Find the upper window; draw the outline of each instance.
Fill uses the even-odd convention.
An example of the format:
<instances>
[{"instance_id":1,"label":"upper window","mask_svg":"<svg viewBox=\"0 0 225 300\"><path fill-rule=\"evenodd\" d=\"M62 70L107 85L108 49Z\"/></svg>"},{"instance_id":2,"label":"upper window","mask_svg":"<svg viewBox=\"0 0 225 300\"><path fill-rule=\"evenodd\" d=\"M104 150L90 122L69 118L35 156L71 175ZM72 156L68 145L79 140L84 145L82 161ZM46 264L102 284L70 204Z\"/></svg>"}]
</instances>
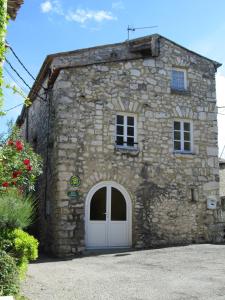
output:
<instances>
[{"instance_id":1,"label":"upper window","mask_svg":"<svg viewBox=\"0 0 225 300\"><path fill-rule=\"evenodd\" d=\"M136 116L132 115L117 114L116 119L116 146L119 147L132 148L136 148L137 146L137 131L136 126L137 128Z\"/></svg>"},{"instance_id":2,"label":"upper window","mask_svg":"<svg viewBox=\"0 0 225 300\"><path fill-rule=\"evenodd\" d=\"M192 152L193 145L192 144L192 125L190 122L186 121L174 121L174 151L177 152L184 152L188 153Z\"/></svg>"},{"instance_id":3,"label":"upper window","mask_svg":"<svg viewBox=\"0 0 225 300\"><path fill-rule=\"evenodd\" d=\"M185 91L187 88L186 71L187 70L174 68L172 70L171 87L171 89L179 91Z\"/></svg>"}]
</instances>

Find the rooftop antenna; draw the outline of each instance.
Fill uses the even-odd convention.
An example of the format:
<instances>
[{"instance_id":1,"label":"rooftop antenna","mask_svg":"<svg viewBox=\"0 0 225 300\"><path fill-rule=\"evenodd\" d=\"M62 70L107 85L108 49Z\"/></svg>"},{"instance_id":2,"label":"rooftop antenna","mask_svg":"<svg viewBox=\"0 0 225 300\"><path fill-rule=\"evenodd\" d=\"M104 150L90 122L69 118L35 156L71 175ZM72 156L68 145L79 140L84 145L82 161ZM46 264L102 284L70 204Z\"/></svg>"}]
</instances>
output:
<instances>
[{"instance_id":1,"label":"rooftop antenna","mask_svg":"<svg viewBox=\"0 0 225 300\"><path fill-rule=\"evenodd\" d=\"M128 42L130 38L130 31L134 32L134 31L138 30L147 29L159 27L157 25L153 26L144 27L140 27L134 28L135 27L130 27L130 26L129 24L127 28L128 36Z\"/></svg>"}]
</instances>

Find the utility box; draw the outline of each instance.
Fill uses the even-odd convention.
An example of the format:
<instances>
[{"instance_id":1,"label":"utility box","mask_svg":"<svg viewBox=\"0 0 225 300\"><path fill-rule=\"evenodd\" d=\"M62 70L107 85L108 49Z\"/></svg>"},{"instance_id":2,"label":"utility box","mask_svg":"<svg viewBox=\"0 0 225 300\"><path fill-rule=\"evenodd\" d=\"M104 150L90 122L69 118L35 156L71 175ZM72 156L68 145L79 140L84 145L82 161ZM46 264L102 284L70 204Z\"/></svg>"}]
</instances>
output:
<instances>
[{"instance_id":1,"label":"utility box","mask_svg":"<svg viewBox=\"0 0 225 300\"><path fill-rule=\"evenodd\" d=\"M217 207L217 199L214 197L208 197L207 202L207 208L210 209L216 209Z\"/></svg>"}]
</instances>

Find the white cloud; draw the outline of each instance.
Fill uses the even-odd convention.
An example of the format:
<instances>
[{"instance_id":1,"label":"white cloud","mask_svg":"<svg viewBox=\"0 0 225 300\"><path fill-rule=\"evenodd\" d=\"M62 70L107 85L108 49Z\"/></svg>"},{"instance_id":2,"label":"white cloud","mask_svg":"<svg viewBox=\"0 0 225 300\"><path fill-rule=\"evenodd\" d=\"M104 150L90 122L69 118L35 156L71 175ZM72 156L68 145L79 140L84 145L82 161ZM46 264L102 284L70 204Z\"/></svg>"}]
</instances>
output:
<instances>
[{"instance_id":1,"label":"white cloud","mask_svg":"<svg viewBox=\"0 0 225 300\"><path fill-rule=\"evenodd\" d=\"M59 15L64 15L63 10L61 6L61 3L57 0L52 0L54 1L47 0L49 1L46 1L42 3L41 4L41 11L44 13L51 13L49 12L55 13Z\"/></svg>"},{"instance_id":2,"label":"white cloud","mask_svg":"<svg viewBox=\"0 0 225 300\"><path fill-rule=\"evenodd\" d=\"M101 22L104 20L116 20L116 17L112 15L112 13L107 11L101 10L97 11L81 9L77 9L74 11L69 11L66 16L66 19L69 21L74 21L82 24L89 20L92 21Z\"/></svg>"},{"instance_id":3,"label":"white cloud","mask_svg":"<svg viewBox=\"0 0 225 300\"><path fill-rule=\"evenodd\" d=\"M73 21L81 24L82 25L88 21L94 21L98 23L99 23L105 20L114 20L118 19L111 13L113 12L102 10L97 10L81 9L79 8L75 9L71 9L66 12L63 9L59 0L48 0L46 1L41 3L41 11L44 13L52 13L63 16L67 21Z\"/></svg>"},{"instance_id":4,"label":"white cloud","mask_svg":"<svg viewBox=\"0 0 225 300\"><path fill-rule=\"evenodd\" d=\"M218 109L218 112L222 114L218 114L218 140L219 150L219 154L220 156L222 152L225 144L225 129L224 131L225 125L225 108L221 108L222 109ZM223 106L225 107L225 76L220 73L218 73L216 77L216 81L217 99L217 104L219 107ZM222 157L225 158L225 150Z\"/></svg>"},{"instance_id":5,"label":"white cloud","mask_svg":"<svg viewBox=\"0 0 225 300\"><path fill-rule=\"evenodd\" d=\"M121 1L116 1L118 2L113 2L112 5L112 9L114 9L123 10L125 7L123 2Z\"/></svg>"},{"instance_id":6,"label":"white cloud","mask_svg":"<svg viewBox=\"0 0 225 300\"><path fill-rule=\"evenodd\" d=\"M41 10L43 13L47 13L51 11L52 11L53 7L51 2L50 1L46 1L42 3L41 4Z\"/></svg>"}]
</instances>

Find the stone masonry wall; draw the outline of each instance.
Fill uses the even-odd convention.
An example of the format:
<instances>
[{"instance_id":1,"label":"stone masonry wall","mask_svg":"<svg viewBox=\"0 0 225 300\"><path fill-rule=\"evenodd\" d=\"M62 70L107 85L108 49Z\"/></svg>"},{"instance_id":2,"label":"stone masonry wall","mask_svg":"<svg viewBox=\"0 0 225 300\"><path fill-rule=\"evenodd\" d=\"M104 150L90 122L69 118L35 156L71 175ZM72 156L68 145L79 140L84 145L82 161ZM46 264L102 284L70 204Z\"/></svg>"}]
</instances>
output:
<instances>
[{"instance_id":1,"label":"stone masonry wall","mask_svg":"<svg viewBox=\"0 0 225 300\"><path fill-rule=\"evenodd\" d=\"M225 163L223 162L219 164L219 168L220 180L220 197L225 197Z\"/></svg>"},{"instance_id":2,"label":"stone masonry wall","mask_svg":"<svg viewBox=\"0 0 225 300\"><path fill-rule=\"evenodd\" d=\"M84 220L85 214L85 202L87 194L92 187L99 182L107 180L114 181L122 185L128 192L132 200L132 243L135 248L214 241L217 225L223 230L219 198L219 179L217 137L217 129L214 67L213 63L161 38L160 43L160 56L153 58L139 58L126 61L99 63L65 69L61 70L51 92L51 135L48 181L48 199L50 203L49 215L47 220L42 217L41 233L45 236L41 239L49 241L48 248L55 254L61 256L70 255L84 250L85 246ZM118 112L134 113L137 117L138 152L121 151L115 148L115 119ZM193 135L194 149L193 154L173 154L173 120L190 119L193 123ZM170 87L171 67L184 67L187 71L188 93L172 93ZM30 128L35 128L38 134L46 135L45 124L47 116L43 116L47 111L42 107L36 108L34 103L30 109L31 113ZM81 178L80 199L72 200L67 195L70 188L69 180L72 175L77 175ZM218 200L218 210L207 210L207 199L209 195L217 196ZM72 55L62 59L68 65L73 63L74 59ZM55 58L51 65L56 65L61 58ZM191 189L195 192L195 200L191 195ZM43 185L44 179L41 186L42 193Z\"/></svg>"}]
</instances>

